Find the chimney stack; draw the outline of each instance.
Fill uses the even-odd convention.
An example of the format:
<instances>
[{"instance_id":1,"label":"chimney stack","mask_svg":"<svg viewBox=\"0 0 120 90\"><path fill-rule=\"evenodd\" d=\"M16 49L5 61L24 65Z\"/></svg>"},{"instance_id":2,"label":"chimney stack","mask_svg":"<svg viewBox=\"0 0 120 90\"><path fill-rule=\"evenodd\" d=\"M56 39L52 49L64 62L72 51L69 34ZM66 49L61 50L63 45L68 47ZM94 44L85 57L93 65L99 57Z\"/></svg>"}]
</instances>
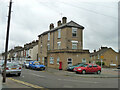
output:
<instances>
[{"instance_id":1,"label":"chimney stack","mask_svg":"<svg viewBox=\"0 0 120 90\"><path fill-rule=\"evenodd\" d=\"M96 50L93 51L96 52Z\"/></svg>"},{"instance_id":2,"label":"chimney stack","mask_svg":"<svg viewBox=\"0 0 120 90\"><path fill-rule=\"evenodd\" d=\"M57 23L58 26L62 25L61 21L60 19Z\"/></svg>"},{"instance_id":3,"label":"chimney stack","mask_svg":"<svg viewBox=\"0 0 120 90\"><path fill-rule=\"evenodd\" d=\"M67 18L65 17L63 17L62 20L62 24L65 24L67 22Z\"/></svg>"},{"instance_id":4,"label":"chimney stack","mask_svg":"<svg viewBox=\"0 0 120 90\"><path fill-rule=\"evenodd\" d=\"M52 22L49 27L50 30L54 28L54 24Z\"/></svg>"}]
</instances>

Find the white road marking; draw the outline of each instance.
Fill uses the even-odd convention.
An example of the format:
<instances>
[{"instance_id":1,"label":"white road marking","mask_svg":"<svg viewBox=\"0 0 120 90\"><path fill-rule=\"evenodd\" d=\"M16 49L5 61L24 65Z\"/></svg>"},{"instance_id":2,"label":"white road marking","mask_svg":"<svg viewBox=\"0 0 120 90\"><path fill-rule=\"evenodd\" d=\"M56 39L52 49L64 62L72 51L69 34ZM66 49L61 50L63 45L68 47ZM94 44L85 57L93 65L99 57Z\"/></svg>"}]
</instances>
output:
<instances>
[{"instance_id":1,"label":"white road marking","mask_svg":"<svg viewBox=\"0 0 120 90\"><path fill-rule=\"evenodd\" d=\"M42 76L35 74L30 74L32 75L43 78L44 77L46 76Z\"/></svg>"},{"instance_id":2,"label":"white road marking","mask_svg":"<svg viewBox=\"0 0 120 90\"><path fill-rule=\"evenodd\" d=\"M93 84L98 83L100 82L98 82L86 81L80 81L82 80L77 81L79 80L73 80L63 79L59 79L57 80L62 80L72 82L80 82L91 83L95 83Z\"/></svg>"}]
</instances>

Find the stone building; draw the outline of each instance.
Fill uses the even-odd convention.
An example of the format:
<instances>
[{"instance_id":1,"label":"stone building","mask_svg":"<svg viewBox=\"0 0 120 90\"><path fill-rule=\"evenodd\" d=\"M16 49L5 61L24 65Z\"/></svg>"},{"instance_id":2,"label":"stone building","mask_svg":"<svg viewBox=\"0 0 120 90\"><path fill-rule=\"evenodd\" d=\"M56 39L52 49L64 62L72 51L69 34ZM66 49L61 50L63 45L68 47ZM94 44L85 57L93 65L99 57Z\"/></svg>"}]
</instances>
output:
<instances>
[{"instance_id":1,"label":"stone building","mask_svg":"<svg viewBox=\"0 0 120 90\"><path fill-rule=\"evenodd\" d=\"M83 62L88 63L90 58L89 57L89 50L83 50L83 31L84 27L80 25L73 21L67 22L67 18L66 17L62 17L62 23L60 19L57 23L57 27L54 28L54 24L52 23L51 23L48 31L44 32L37 37L39 37L38 48L38 57L40 62L49 67L55 68L58 69L59 67L59 63L61 60L62 64L62 69L66 69L67 67L67 66L76 64L77 63Z\"/></svg>"},{"instance_id":2,"label":"stone building","mask_svg":"<svg viewBox=\"0 0 120 90\"><path fill-rule=\"evenodd\" d=\"M96 62L101 62L101 58L102 60L105 64L105 66L110 67L113 65L117 67L118 65L118 52L116 52L111 48L105 47L101 47L98 51L94 50L94 52L90 53L91 62L95 63ZM101 57L102 55L102 59Z\"/></svg>"}]
</instances>

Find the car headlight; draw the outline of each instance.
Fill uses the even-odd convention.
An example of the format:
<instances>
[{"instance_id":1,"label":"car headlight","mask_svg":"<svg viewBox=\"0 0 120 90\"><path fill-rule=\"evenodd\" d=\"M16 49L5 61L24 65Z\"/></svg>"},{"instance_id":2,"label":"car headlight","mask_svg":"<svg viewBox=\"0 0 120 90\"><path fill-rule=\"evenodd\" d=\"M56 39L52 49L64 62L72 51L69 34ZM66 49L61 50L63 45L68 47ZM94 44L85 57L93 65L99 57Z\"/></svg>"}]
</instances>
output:
<instances>
[{"instance_id":1,"label":"car headlight","mask_svg":"<svg viewBox=\"0 0 120 90\"><path fill-rule=\"evenodd\" d=\"M80 70L81 70L81 68L77 69Z\"/></svg>"}]
</instances>

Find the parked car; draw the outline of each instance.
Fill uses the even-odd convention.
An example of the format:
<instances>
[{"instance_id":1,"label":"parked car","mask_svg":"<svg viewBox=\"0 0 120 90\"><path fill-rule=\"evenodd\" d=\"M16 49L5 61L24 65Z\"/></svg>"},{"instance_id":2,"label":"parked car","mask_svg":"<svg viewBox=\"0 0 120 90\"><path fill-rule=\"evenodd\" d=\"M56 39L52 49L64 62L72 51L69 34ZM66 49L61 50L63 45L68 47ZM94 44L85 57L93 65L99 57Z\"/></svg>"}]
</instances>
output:
<instances>
[{"instance_id":1,"label":"parked car","mask_svg":"<svg viewBox=\"0 0 120 90\"><path fill-rule=\"evenodd\" d=\"M30 69L41 70L45 70L45 66L36 61L30 61L29 63L29 67Z\"/></svg>"},{"instance_id":2,"label":"parked car","mask_svg":"<svg viewBox=\"0 0 120 90\"><path fill-rule=\"evenodd\" d=\"M6 66L6 74L17 74L19 77L21 74L21 69L22 69L20 65L19 64L14 62L15 63L11 62L8 62ZM2 74L3 76L4 65L3 63L2 68Z\"/></svg>"},{"instance_id":3,"label":"parked car","mask_svg":"<svg viewBox=\"0 0 120 90\"><path fill-rule=\"evenodd\" d=\"M120 69L120 65L118 65L117 69Z\"/></svg>"},{"instance_id":4,"label":"parked car","mask_svg":"<svg viewBox=\"0 0 120 90\"><path fill-rule=\"evenodd\" d=\"M84 73L82 74L89 73L95 73L100 74L101 72L101 67L99 65L93 64L85 64L82 66L74 68L74 71L77 73Z\"/></svg>"},{"instance_id":5,"label":"parked car","mask_svg":"<svg viewBox=\"0 0 120 90\"><path fill-rule=\"evenodd\" d=\"M68 66L67 70L69 71L73 71L74 68L77 67L84 65L84 63L78 63L72 66Z\"/></svg>"},{"instance_id":6,"label":"parked car","mask_svg":"<svg viewBox=\"0 0 120 90\"><path fill-rule=\"evenodd\" d=\"M25 60L22 66L27 69L29 68L29 62L34 60Z\"/></svg>"}]
</instances>

